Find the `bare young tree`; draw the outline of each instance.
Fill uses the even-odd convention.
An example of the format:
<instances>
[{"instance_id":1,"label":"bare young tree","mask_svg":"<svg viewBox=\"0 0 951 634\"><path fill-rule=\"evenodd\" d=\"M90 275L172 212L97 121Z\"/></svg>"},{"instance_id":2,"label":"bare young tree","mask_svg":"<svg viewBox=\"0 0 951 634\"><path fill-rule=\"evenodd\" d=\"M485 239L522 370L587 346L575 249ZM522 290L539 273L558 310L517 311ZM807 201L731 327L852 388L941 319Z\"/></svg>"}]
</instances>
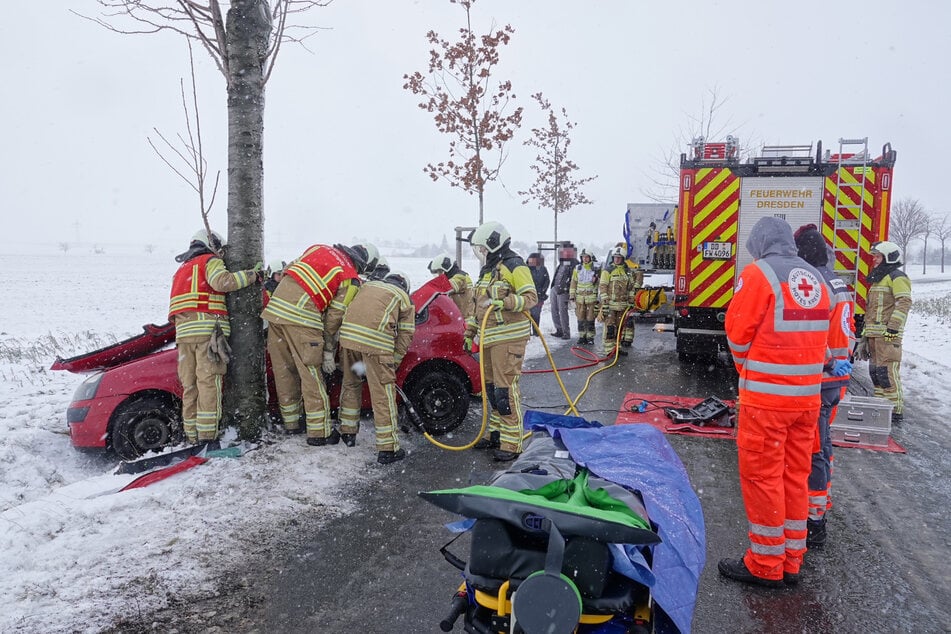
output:
<instances>
[{"instance_id":1,"label":"bare young tree","mask_svg":"<svg viewBox=\"0 0 951 634\"><path fill-rule=\"evenodd\" d=\"M228 118L228 245L224 258L230 269L247 269L263 259L263 135L264 89L282 44L293 42L303 43L318 28L294 25L288 20L314 7L326 6L330 0L121 0L98 0L103 12L100 17L88 18L112 31L123 34L173 33L199 43L211 57L225 80ZM224 391L223 424L237 424L244 438L257 438L265 421L266 395L264 369L264 341L261 318L261 293L256 284L227 295L231 326L232 359Z\"/></svg>"},{"instance_id":2,"label":"bare young tree","mask_svg":"<svg viewBox=\"0 0 951 634\"><path fill-rule=\"evenodd\" d=\"M921 203L916 199L907 197L900 200L892 206L889 225L889 239L900 246L904 254L908 254L908 247L911 242L924 234L924 229L928 221L928 215Z\"/></svg>"},{"instance_id":3,"label":"bare young tree","mask_svg":"<svg viewBox=\"0 0 951 634\"><path fill-rule=\"evenodd\" d=\"M480 225L484 220L484 194L486 183L497 179L507 155L504 148L521 124L522 108L518 107L506 114L516 99L511 82L507 80L493 84L493 73L499 61L499 49L508 43L515 30L509 25L479 37L472 30L471 9L476 0L449 0L454 4L458 4L465 10L465 26L459 29L460 39L454 42L441 38L435 31L429 31L426 36L431 45L429 66L425 76L420 72L404 75L404 88L423 98L418 107L433 115L437 130L451 137L448 160L425 166L424 171L433 181L446 180L453 186L478 196Z\"/></svg>"},{"instance_id":4,"label":"bare young tree","mask_svg":"<svg viewBox=\"0 0 951 634\"><path fill-rule=\"evenodd\" d=\"M676 133L670 146L665 149L661 149L657 158L649 168L647 176L650 183L648 187L641 189L641 194L653 201L667 203L679 197L680 156L693 141L701 137L707 141L722 141L729 135L738 136L741 125L734 123L732 116L725 115L723 111L730 99L721 95L718 86L712 86L701 99L698 110L694 113L685 113L685 122ZM747 143L740 144L738 151L741 159L748 157L760 143Z\"/></svg>"},{"instance_id":5,"label":"bare young tree","mask_svg":"<svg viewBox=\"0 0 951 634\"><path fill-rule=\"evenodd\" d=\"M547 127L532 128L532 138L525 141L524 145L534 146L539 151L531 168L536 174L536 180L527 191L518 191L519 195L526 197L521 203L526 204L534 201L540 209L552 210L554 219L553 232L553 241L558 242L558 213L564 213L578 205L593 204L580 189L583 185L597 178L597 176L577 178L572 174L580 169L567 155L571 141L570 134L577 124L568 119L566 110L561 108L561 122L548 100L543 97L542 92L531 95L538 103L542 111L548 115Z\"/></svg>"},{"instance_id":6,"label":"bare young tree","mask_svg":"<svg viewBox=\"0 0 951 634\"><path fill-rule=\"evenodd\" d=\"M201 129L192 46L188 43L191 79L192 111L188 107L183 80L180 86L183 110L185 115L186 136L178 135L179 146L170 141L156 128L152 128L165 145L164 149L178 157L178 162L184 165L184 169L178 166L156 146L151 137L147 137L149 144L164 163L196 192L202 221L206 230L210 235L212 230L208 218L210 211L214 204L220 178L220 170L215 173L215 180L210 193L206 193L206 182L208 174L208 165L204 156ZM184 175L183 170L189 173Z\"/></svg>"},{"instance_id":7,"label":"bare young tree","mask_svg":"<svg viewBox=\"0 0 951 634\"><path fill-rule=\"evenodd\" d=\"M946 214L936 221L934 228L934 233L936 238L940 243L941 247L940 258L940 272L945 273L945 265L946 243L951 237L951 217Z\"/></svg>"}]
</instances>

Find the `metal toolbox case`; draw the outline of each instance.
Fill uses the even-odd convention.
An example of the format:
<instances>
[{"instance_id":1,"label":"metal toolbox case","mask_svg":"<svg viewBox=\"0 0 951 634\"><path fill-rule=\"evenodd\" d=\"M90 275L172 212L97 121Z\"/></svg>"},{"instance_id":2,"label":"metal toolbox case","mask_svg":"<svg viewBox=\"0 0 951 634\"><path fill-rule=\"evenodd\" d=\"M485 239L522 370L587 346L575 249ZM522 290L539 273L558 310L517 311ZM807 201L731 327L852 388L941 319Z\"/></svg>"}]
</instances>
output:
<instances>
[{"instance_id":1,"label":"metal toolbox case","mask_svg":"<svg viewBox=\"0 0 951 634\"><path fill-rule=\"evenodd\" d=\"M848 394L840 401L835 419L830 426L832 441L844 444L851 444L887 447L889 442L893 404L886 399L875 397L865 397Z\"/></svg>"}]
</instances>

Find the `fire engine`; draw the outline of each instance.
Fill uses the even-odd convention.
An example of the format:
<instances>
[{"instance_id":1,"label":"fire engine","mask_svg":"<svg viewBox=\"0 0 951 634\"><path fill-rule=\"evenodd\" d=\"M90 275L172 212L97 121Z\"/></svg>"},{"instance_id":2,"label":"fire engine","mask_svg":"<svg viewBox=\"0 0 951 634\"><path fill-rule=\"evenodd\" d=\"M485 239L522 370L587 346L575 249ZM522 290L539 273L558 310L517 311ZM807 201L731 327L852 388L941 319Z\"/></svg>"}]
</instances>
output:
<instances>
[{"instance_id":1,"label":"fire engine","mask_svg":"<svg viewBox=\"0 0 951 634\"><path fill-rule=\"evenodd\" d=\"M887 239L896 153L887 142L878 158L870 158L867 138L839 139L839 153L823 152L822 144L764 146L760 154L741 163L737 138L728 136L725 142L708 143L701 137L691 143L690 152L681 155L679 206L675 219L674 324L677 354L682 362L715 355L726 348L724 325L726 311L739 273L752 259L745 247L752 226L763 216L783 217L794 230L805 224L814 223L835 253L834 270L847 282L855 300L857 332L862 327L868 288L866 277L873 263L869 248L872 243Z\"/></svg>"}]
</instances>

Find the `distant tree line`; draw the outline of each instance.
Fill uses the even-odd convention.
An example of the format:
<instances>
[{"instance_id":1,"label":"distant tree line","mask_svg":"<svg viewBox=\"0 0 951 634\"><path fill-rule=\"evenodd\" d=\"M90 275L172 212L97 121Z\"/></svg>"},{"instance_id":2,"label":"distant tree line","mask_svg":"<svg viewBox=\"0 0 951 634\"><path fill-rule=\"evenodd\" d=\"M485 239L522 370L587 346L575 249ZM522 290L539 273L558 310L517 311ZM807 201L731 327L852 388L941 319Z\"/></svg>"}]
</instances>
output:
<instances>
[{"instance_id":1,"label":"distant tree line","mask_svg":"<svg viewBox=\"0 0 951 634\"><path fill-rule=\"evenodd\" d=\"M905 264L907 265L913 253L922 265L922 274L927 273L927 265L930 263L939 265L942 274L945 270L947 244L951 236L951 215L927 209L915 198L903 198L892 207L889 228L889 239L901 247L905 257ZM911 251L910 246L918 247L919 242L921 247Z\"/></svg>"}]
</instances>

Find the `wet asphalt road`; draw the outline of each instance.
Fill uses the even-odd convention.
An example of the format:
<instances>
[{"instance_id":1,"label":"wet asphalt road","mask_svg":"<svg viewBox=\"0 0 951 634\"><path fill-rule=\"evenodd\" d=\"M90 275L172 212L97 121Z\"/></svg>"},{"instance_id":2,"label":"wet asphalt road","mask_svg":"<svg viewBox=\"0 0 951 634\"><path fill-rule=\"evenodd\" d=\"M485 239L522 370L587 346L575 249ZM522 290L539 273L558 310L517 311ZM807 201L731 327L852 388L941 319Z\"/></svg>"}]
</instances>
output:
<instances>
[{"instance_id":1,"label":"wet asphalt road","mask_svg":"<svg viewBox=\"0 0 951 634\"><path fill-rule=\"evenodd\" d=\"M829 543L820 551L808 552L798 589L773 590L748 587L721 579L715 570L718 558L739 556L746 547L746 521L740 497L734 443L723 439L667 436L683 462L702 503L706 525L707 563L702 576L693 624L693 632L947 632L951 623L951 576L947 570L951 546L951 435L936 396L909 397L904 424L892 436L908 450L907 455L850 448L836 451L833 484L834 507L829 516ZM290 557L257 574L249 593L268 597L248 606L244 621L265 632L436 632L461 576L443 560L438 549L452 537L442 525L457 518L420 500L416 492L484 482L496 466L480 452L450 452L433 447L417 436L406 443L413 452L400 466L380 468L378 477L358 497L359 510L314 529L312 539ZM596 376L578 407L586 418L611 424L628 392L734 398L735 375L722 358L716 366L682 367L676 362L672 334L651 332L649 324L639 324L634 353L615 367ZM563 413L566 402L551 374L523 375L523 397L526 407ZM465 444L481 424L480 405L475 401L466 424L450 442ZM564 373L569 394L577 395L593 368ZM561 367L579 363L564 344L556 348L556 360ZM852 391L864 395L865 364L859 364ZM466 558L465 536L451 549ZM538 360L531 367L542 367L548 361Z\"/></svg>"}]
</instances>

